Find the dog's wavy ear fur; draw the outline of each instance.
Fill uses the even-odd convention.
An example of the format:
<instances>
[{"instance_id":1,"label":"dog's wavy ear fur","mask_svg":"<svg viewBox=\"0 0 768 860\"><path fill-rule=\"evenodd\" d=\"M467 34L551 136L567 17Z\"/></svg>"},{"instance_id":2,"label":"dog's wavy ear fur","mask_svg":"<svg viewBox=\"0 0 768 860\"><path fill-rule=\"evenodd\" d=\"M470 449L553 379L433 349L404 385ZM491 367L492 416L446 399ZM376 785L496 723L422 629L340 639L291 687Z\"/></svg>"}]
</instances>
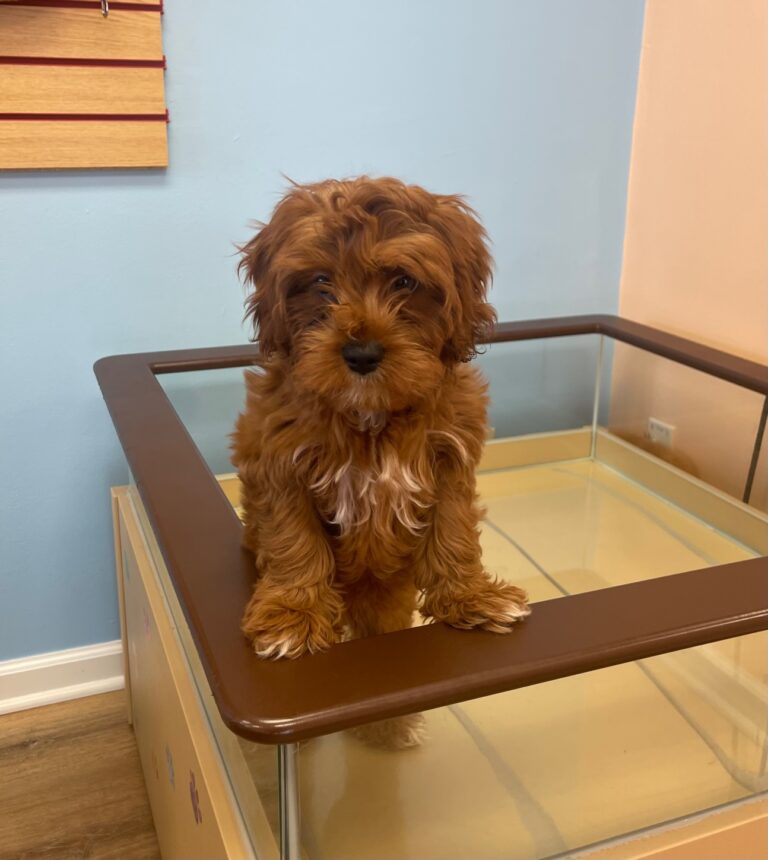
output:
<instances>
[{"instance_id":1,"label":"dog's wavy ear fur","mask_svg":"<svg viewBox=\"0 0 768 860\"><path fill-rule=\"evenodd\" d=\"M275 282L275 275L272 269L272 258L276 250L275 227L269 224L257 224L258 230L255 236L239 249L242 255L237 271L252 285L253 291L247 296L245 319L252 322L254 330L254 339L258 340L262 356L266 358L277 351L288 351L290 342L287 321L285 299Z\"/></svg>"},{"instance_id":2,"label":"dog's wavy ear fur","mask_svg":"<svg viewBox=\"0 0 768 860\"><path fill-rule=\"evenodd\" d=\"M451 255L455 285L458 293L459 304L454 310L453 330L444 347L442 359L449 362L468 361L477 353L476 345L488 337L496 318L495 311L485 300L492 277L492 259L486 243L487 236L474 211L457 195L439 195L429 221L445 242Z\"/></svg>"}]
</instances>

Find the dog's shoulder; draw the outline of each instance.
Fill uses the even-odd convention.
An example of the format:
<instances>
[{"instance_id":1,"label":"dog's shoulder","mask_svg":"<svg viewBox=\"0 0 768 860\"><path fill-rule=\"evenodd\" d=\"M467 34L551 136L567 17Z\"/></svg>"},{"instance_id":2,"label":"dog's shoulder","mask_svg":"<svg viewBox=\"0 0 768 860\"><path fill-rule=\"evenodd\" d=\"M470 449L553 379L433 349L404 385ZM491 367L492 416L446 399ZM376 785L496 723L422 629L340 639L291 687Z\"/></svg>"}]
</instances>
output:
<instances>
[{"instance_id":1,"label":"dog's shoulder","mask_svg":"<svg viewBox=\"0 0 768 860\"><path fill-rule=\"evenodd\" d=\"M470 364L461 364L456 366L453 372L447 397L443 398L447 414L446 418L464 428L469 432L474 432L484 437L487 418L487 412L489 400L488 393L488 384L478 369Z\"/></svg>"},{"instance_id":2,"label":"dog's shoulder","mask_svg":"<svg viewBox=\"0 0 768 860\"><path fill-rule=\"evenodd\" d=\"M437 460L445 465L452 463L464 470L472 470L480 458L487 435L487 384L478 370L466 364L460 364L455 367L445 382L429 434L431 444L438 454L446 455Z\"/></svg>"},{"instance_id":3,"label":"dog's shoulder","mask_svg":"<svg viewBox=\"0 0 768 860\"><path fill-rule=\"evenodd\" d=\"M238 417L232 437L233 464L240 467L247 463L254 463L261 458L266 448L274 449L276 454L284 447L287 459L293 451L286 445L280 445L281 437L298 419L293 399L284 390L289 381L282 367L271 362L245 371L245 408Z\"/></svg>"}]
</instances>

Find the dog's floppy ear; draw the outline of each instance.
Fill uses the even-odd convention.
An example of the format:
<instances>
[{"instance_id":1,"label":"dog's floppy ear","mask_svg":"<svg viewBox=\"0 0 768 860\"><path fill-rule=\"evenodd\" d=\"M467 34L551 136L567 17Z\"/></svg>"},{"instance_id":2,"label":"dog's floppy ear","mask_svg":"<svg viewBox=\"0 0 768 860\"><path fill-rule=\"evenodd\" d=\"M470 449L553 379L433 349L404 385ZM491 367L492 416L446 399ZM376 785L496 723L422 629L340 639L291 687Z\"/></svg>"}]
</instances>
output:
<instances>
[{"instance_id":1,"label":"dog's floppy ear","mask_svg":"<svg viewBox=\"0 0 768 860\"><path fill-rule=\"evenodd\" d=\"M494 309L486 301L486 294L492 278L492 259L486 244L487 236L474 211L457 195L438 195L436 207L430 220L432 225L445 241L451 256L458 303L453 307L451 333L444 347L443 356L446 361L469 361L476 353L476 345L485 339L490 332L496 317Z\"/></svg>"},{"instance_id":2,"label":"dog's floppy ear","mask_svg":"<svg viewBox=\"0 0 768 860\"><path fill-rule=\"evenodd\" d=\"M247 296L245 318L251 321L263 356L267 357L277 351L288 351L290 339L287 325L285 299L279 291L271 261L276 250L275 229L271 224L256 224L259 230L251 240L239 248L242 255L237 271L253 286L253 291Z\"/></svg>"}]
</instances>

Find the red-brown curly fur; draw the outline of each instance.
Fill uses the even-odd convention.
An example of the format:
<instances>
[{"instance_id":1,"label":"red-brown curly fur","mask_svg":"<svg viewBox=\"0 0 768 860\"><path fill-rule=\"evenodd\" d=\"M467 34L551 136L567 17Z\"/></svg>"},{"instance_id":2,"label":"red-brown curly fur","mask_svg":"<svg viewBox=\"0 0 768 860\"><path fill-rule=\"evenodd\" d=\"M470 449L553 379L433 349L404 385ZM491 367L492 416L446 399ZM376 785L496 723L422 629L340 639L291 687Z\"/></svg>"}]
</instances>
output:
<instances>
[{"instance_id":1,"label":"red-brown curly fur","mask_svg":"<svg viewBox=\"0 0 768 860\"><path fill-rule=\"evenodd\" d=\"M247 404L234 433L233 458L241 478L246 544L255 554L258 579L241 627L263 657L294 657L329 647L345 633L358 638L410 626L417 603L423 616L462 628L476 627L503 633L529 612L524 591L493 579L482 567L474 473L486 438L486 384L467 362L495 317L485 300L491 265L483 229L461 197L432 194L396 180L363 178L293 187L255 237L244 246L241 268L254 289L246 305L257 329L263 358L259 369L247 372ZM349 342L378 342L385 352L375 371L363 376L350 370L340 351Z\"/></svg>"}]
</instances>

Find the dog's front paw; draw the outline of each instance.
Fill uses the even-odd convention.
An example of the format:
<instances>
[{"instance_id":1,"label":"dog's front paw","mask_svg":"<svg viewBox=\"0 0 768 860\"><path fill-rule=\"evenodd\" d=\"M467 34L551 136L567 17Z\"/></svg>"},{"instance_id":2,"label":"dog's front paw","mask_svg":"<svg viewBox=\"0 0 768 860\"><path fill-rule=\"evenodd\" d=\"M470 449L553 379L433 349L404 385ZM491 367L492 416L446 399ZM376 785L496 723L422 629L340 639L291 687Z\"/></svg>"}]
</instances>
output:
<instances>
[{"instance_id":1,"label":"dog's front paw","mask_svg":"<svg viewBox=\"0 0 768 860\"><path fill-rule=\"evenodd\" d=\"M269 659L296 658L306 653L312 653L324 650L339 640L339 612L335 604L317 603L307 607L297 608L286 606L284 602L272 596L260 596L257 589L247 609L240 628L252 642L255 653L260 657Z\"/></svg>"},{"instance_id":2,"label":"dog's front paw","mask_svg":"<svg viewBox=\"0 0 768 860\"><path fill-rule=\"evenodd\" d=\"M425 596L420 613L426 618L444 622L452 626L463 629L477 628L497 633L508 633L515 623L528 616L531 612L526 592L518 587L497 580L487 579L481 585L459 592L454 590L446 591L439 590Z\"/></svg>"},{"instance_id":3,"label":"dog's front paw","mask_svg":"<svg viewBox=\"0 0 768 860\"><path fill-rule=\"evenodd\" d=\"M351 733L369 746L390 751L410 749L421 745L426 733L426 727L424 715L417 713L359 726L351 729Z\"/></svg>"}]
</instances>

